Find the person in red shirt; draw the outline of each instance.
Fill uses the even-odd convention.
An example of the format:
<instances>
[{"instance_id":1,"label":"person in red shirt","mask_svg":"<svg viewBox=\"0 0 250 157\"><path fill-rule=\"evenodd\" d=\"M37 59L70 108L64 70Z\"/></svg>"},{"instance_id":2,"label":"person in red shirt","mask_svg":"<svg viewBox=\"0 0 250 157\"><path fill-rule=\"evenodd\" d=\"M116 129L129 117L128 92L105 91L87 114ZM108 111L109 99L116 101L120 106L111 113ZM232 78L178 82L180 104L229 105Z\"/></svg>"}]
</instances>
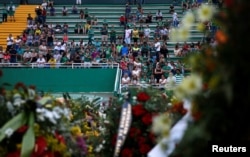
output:
<instances>
[{"instance_id":1,"label":"person in red shirt","mask_svg":"<svg viewBox=\"0 0 250 157\"><path fill-rule=\"evenodd\" d=\"M123 15L121 15L119 19L120 21L120 26L123 26L121 25L125 26L126 20L125 16Z\"/></svg>"}]
</instances>

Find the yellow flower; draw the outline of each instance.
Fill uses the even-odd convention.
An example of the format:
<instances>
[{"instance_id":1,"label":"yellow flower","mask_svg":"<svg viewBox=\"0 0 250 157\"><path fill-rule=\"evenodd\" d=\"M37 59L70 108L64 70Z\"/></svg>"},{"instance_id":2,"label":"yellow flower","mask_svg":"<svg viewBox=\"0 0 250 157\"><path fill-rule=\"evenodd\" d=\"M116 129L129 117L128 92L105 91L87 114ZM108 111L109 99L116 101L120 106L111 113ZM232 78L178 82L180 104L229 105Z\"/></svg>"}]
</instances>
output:
<instances>
[{"instance_id":1,"label":"yellow flower","mask_svg":"<svg viewBox=\"0 0 250 157\"><path fill-rule=\"evenodd\" d=\"M74 136L82 136L82 134L81 130L79 126L75 126L71 128L71 134Z\"/></svg>"},{"instance_id":2,"label":"yellow flower","mask_svg":"<svg viewBox=\"0 0 250 157\"><path fill-rule=\"evenodd\" d=\"M190 29L190 26L191 28L195 20L195 18L194 14L190 11L186 13L182 19L181 26L182 24L182 27L189 29Z\"/></svg>"},{"instance_id":3,"label":"yellow flower","mask_svg":"<svg viewBox=\"0 0 250 157\"><path fill-rule=\"evenodd\" d=\"M196 27L197 30L203 32L205 29L205 25L202 23L198 23Z\"/></svg>"},{"instance_id":4,"label":"yellow flower","mask_svg":"<svg viewBox=\"0 0 250 157\"><path fill-rule=\"evenodd\" d=\"M174 42L175 42L179 41L177 39L178 36L177 35L177 30L173 28L170 30L170 40Z\"/></svg>"},{"instance_id":5,"label":"yellow flower","mask_svg":"<svg viewBox=\"0 0 250 157\"><path fill-rule=\"evenodd\" d=\"M202 4L198 10L197 9L198 18L201 22L205 22L211 20L211 19L214 14L215 10L213 6L205 4Z\"/></svg>"},{"instance_id":6,"label":"yellow flower","mask_svg":"<svg viewBox=\"0 0 250 157\"><path fill-rule=\"evenodd\" d=\"M89 145L88 148L88 153L92 153L93 151L93 146Z\"/></svg>"}]
</instances>

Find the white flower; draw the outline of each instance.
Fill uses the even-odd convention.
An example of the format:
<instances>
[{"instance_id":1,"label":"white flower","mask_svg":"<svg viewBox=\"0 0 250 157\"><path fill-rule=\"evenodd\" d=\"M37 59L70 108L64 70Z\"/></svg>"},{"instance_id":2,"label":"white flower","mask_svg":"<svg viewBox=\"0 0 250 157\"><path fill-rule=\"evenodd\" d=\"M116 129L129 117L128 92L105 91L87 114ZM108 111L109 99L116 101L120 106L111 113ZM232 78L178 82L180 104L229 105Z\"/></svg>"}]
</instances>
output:
<instances>
[{"instance_id":1,"label":"white flower","mask_svg":"<svg viewBox=\"0 0 250 157\"><path fill-rule=\"evenodd\" d=\"M190 36L190 32L188 28L184 27L180 27L177 31L177 40L180 41L187 41Z\"/></svg>"},{"instance_id":2,"label":"white flower","mask_svg":"<svg viewBox=\"0 0 250 157\"><path fill-rule=\"evenodd\" d=\"M188 11L182 19L182 23L181 21L182 27L189 29L190 29L190 26L191 28L195 20L195 18L194 14L190 11Z\"/></svg>"},{"instance_id":3,"label":"white flower","mask_svg":"<svg viewBox=\"0 0 250 157\"><path fill-rule=\"evenodd\" d=\"M195 74L193 74L188 77L184 78L181 84L176 88L175 92L175 96L180 99L184 99L182 98L193 96L201 91L202 87L202 79L199 75Z\"/></svg>"},{"instance_id":4,"label":"white flower","mask_svg":"<svg viewBox=\"0 0 250 157\"><path fill-rule=\"evenodd\" d=\"M13 133L15 131L11 128L9 128L4 131L6 132L4 132L7 137L10 137Z\"/></svg>"},{"instance_id":5,"label":"white flower","mask_svg":"<svg viewBox=\"0 0 250 157\"><path fill-rule=\"evenodd\" d=\"M28 99L34 99L35 97L35 90L29 88L28 91Z\"/></svg>"},{"instance_id":6,"label":"white flower","mask_svg":"<svg viewBox=\"0 0 250 157\"><path fill-rule=\"evenodd\" d=\"M45 117L51 122L54 124L56 124L57 123L55 115L53 112L46 109L45 108L44 117Z\"/></svg>"},{"instance_id":7,"label":"white flower","mask_svg":"<svg viewBox=\"0 0 250 157\"><path fill-rule=\"evenodd\" d=\"M14 94L13 99L14 100L13 105L18 107L22 106L20 105L26 102L22 99L20 94L19 93L15 93L17 94Z\"/></svg>"},{"instance_id":8,"label":"white flower","mask_svg":"<svg viewBox=\"0 0 250 157\"><path fill-rule=\"evenodd\" d=\"M157 134L161 134L166 135L168 134L171 127L171 119L170 119L168 114L161 114L161 115L154 117L153 120L152 131Z\"/></svg>"},{"instance_id":9,"label":"white flower","mask_svg":"<svg viewBox=\"0 0 250 157\"><path fill-rule=\"evenodd\" d=\"M178 38L177 31L175 28L172 28L169 33L169 37L171 41L176 42L178 42L177 36Z\"/></svg>"},{"instance_id":10,"label":"white flower","mask_svg":"<svg viewBox=\"0 0 250 157\"><path fill-rule=\"evenodd\" d=\"M201 22L205 22L211 20L212 16L214 15L215 9L214 7L210 5L203 4L198 8L197 12L198 16L198 18Z\"/></svg>"}]
</instances>

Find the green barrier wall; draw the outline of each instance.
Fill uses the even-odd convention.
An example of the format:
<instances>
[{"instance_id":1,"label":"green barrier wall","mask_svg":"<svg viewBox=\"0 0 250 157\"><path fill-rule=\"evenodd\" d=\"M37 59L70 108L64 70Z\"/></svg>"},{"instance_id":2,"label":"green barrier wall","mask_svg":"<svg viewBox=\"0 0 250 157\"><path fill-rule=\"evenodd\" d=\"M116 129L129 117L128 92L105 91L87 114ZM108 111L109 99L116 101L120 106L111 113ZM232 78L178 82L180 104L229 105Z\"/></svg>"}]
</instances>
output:
<instances>
[{"instance_id":1,"label":"green barrier wall","mask_svg":"<svg viewBox=\"0 0 250 157\"><path fill-rule=\"evenodd\" d=\"M26 85L34 85L38 91L51 92L113 92L116 74L116 68L112 69L98 69L100 68L92 69L48 69L44 68L42 69L12 68L2 68L3 75L0 79L1 84L5 82L14 85L18 82L22 82Z\"/></svg>"}]
</instances>

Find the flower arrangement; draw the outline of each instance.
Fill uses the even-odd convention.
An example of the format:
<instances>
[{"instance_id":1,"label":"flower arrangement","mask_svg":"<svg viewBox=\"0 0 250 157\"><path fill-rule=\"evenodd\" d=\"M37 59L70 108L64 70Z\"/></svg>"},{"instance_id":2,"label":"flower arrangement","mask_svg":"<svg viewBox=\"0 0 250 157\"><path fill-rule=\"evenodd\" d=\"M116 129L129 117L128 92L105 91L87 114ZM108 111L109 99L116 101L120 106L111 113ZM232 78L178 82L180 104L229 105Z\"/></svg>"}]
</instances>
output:
<instances>
[{"instance_id":1,"label":"flower arrangement","mask_svg":"<svg viewBox=\"0 0 250 157\"><path fill-rule=\"evenodd\" d=\"M169 124L164 126L170 129L173 124L181 117L185 114L184 112L174 111L173 110L174 105L172 96L172 92L166 91L162 91L157 89L149 88L146 89L137 89L129 91L130 98L129 101L132 106L132 122L124 143L122 146L120 153L120 156L125 157L143 156L147 156L147 154L157 143L159 137L157 133L156 134L152 128L152 123L155 117L156 117L162 113L164 113L167 115L172 115L167 117ZM110 104L106 111L108 123L106 123L105 134L100 136L106 141L103 145L103 149L101 150L102 156L113 156L114 150L116 144L121 108L125 98L121 97L122 98L113 98L110 102Z\"/></svg>"},{"instance_id":2,"label":"flower arrangement","mask_svg":"<svg viewBox=\"0 0 250 157\"><path fill-rule=\"evenodd\" d=\"M62 102L49 95L40 96L33 86L28 87L22 83L17 83L13 89L5 89L5 84L1 85L0 100L0 114L2 115L0 118L0 156L11 157L42 157L46 156L51 157L69 157L77 154L82 156L87 154L86 146L85 140L82 135L71 126L70 121L72 117L68 102Z\"/></svg>"}]
</instances>

